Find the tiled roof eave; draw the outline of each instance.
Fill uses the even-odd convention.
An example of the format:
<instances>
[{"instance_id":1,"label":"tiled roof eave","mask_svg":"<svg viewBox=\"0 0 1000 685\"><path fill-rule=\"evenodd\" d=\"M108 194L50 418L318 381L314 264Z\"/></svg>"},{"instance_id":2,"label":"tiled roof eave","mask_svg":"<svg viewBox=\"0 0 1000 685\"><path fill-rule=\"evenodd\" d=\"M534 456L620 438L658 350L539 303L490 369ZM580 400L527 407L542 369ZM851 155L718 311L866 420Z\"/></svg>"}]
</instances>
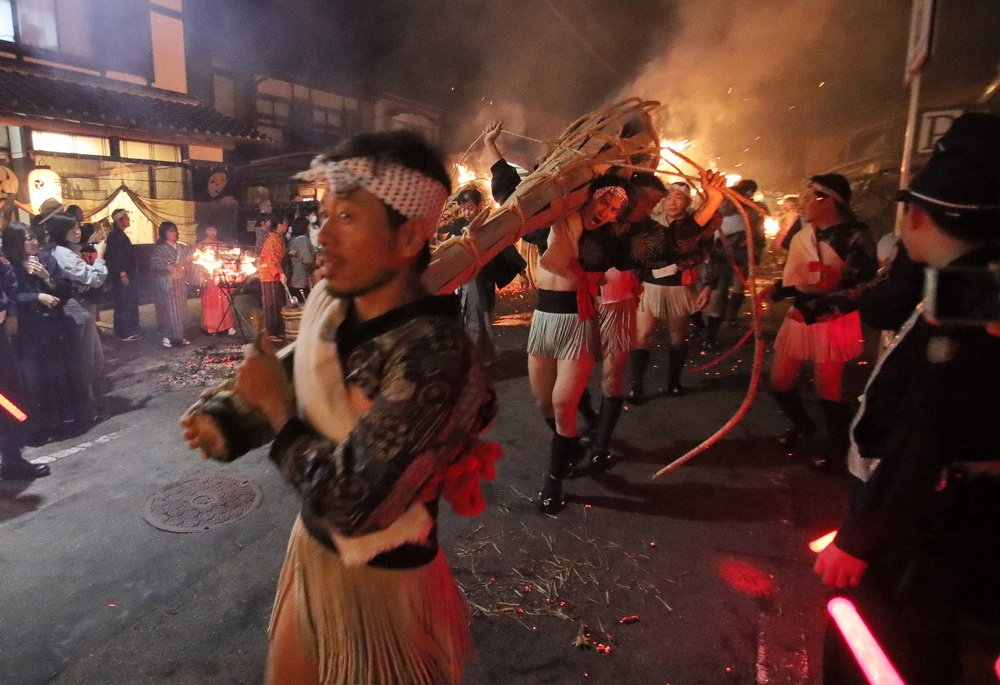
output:
<instances>
[{"instance_id":1,"label":"tiled roof eave","mask_svg":"<svg viewBox=\"0 0 1000 685\"><path fill-rule=\"evenodd\" d=\"M187 98L170 100L161 96L124 92L91 84L75 82L0 68L0 117L20 119L27 126L31 121L50 122L62 128L93 129L93 133L118 136L124 133L146 138L168 138L175 142L214 143L230 147L242 142L267 142L266 137L254 129Z\"/></svg>"}]
</instances>

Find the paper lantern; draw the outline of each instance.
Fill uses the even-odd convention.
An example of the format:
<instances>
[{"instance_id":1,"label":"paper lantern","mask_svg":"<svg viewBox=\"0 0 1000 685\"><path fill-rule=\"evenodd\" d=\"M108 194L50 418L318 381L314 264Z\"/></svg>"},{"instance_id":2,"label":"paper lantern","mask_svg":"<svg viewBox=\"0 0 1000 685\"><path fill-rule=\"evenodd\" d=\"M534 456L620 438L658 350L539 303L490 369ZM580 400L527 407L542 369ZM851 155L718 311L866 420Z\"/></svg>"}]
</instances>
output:
<instances>
[{"instance_id":1,"label":"paper lantern","mask_svg":"<svg viewBox=\"0 0 1000 685\"><path fill-rule=\"evenodd\" d=\"M63 200L62 193L61 178L59 174L50 168L36 168L29 173L27 179L30 203L33 210L36 214L47 200L54 199L61 205Z\"/></svg>"}]
</instances>

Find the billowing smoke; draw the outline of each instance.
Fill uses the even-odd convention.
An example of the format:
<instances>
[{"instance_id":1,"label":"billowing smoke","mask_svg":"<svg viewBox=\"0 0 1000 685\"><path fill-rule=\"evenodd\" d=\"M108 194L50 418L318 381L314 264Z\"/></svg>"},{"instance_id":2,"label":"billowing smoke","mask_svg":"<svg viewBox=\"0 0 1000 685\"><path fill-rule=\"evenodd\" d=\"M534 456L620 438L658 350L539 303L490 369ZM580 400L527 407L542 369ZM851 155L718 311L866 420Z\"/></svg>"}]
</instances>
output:
<instances>
[{"instance_id":1,"label":"billowing smoke","mask_svg":"<svg viewBox=\"0 0 1000 685\"><path fill-rule=\"evenodd\" d=\"M905 109L905 91L901 81L911 0L678 0L632 0L616 3L605 0L450 0L445 2L285 0L260 0L252 6L237 0L196 0L208 12L230 11L235 32L228 42L241 46L255 64L279 64L283 73L330 77L331 88L345 82L370 94L392 93L439 109L444 123L441 145L452 154L464 151L491 119L503 119L509 131L551 141L576 117L619 97L638 95L663 102L662 123L666 137L695 141L690 153L697 159L759 180L764 187L795 189L805 173L834 165L822 158L806 160L806 139L819 133L839 134L839 122L852 116L855 120L890 101ZM507 136L500 141L512 159L528 165L546 152L545 147Z\"/></svg>"},{"instance_id":2,"label":"billowing smoke","mask_svg":"<svg viewBox=\"0 0 1000 685\"><path fill-rule=\"evenodd\" d=\"M661 124L665 138L690 141L687 155L727 171L757 178L770 187L795 184L809 169L805 168L807 138L832 131L852 108L868 108L886 98L902 98L903 92L901 81L908 0L866 4L857 0L746 0L737 4L722 0L681 0L676 24L657 54L646 64L638 78L617 92L619 96L634 95L662 101ZM871 97L881 90L881 99Z\"/></svg>"}]
</instances>

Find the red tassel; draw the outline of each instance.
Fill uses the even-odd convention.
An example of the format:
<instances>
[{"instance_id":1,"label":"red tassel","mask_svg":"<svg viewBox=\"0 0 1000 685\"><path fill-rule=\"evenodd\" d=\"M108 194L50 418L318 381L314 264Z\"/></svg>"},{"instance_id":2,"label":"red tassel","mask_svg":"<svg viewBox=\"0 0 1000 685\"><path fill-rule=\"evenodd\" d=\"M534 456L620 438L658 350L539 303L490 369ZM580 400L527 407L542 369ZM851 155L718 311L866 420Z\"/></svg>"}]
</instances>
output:
<instances>
[{"instance_id":1,"label":"red tassel","mask_svg":"<svg viewBox=\"0 0 1000 685\"><path fill-rule=\"evenodd\" d=\"M474 516L484 511L486 506L480 486L480 478L491 481L496 477L495 461L505 457L499 443L476 440L458 460L436 474L427 484L421 492L421 499L425 501L432 499L439 493L448 501L455 513L465 516Z\"/></svg>"},{"instance_id":2,"label":"red tassel","mask_svg":"<svg viewBox=\"0 0 1000 685\"><path fill-rule=\"evenodd\" d=\"M596 281L591 279L583 270L578 260L574 259L570 261L569 268L577 278L579 283L576 295L578 310L578 316L581 321L589 320L597 316L597 310L593 300L599 294L599 287Z\"/></svg>"}]
</instances>

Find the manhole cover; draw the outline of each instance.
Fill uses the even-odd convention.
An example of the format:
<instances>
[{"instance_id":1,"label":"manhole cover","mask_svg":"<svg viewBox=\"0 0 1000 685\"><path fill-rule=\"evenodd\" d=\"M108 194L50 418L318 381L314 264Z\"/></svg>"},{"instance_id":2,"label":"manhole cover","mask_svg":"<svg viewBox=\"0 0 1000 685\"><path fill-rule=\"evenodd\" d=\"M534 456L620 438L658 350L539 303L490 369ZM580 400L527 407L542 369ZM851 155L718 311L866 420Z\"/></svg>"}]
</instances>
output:
<instances>
[{"instance_id":1,"label":"manhole cover","mask_svg":"<svg viewBox=\"0 0 1000 685\"><path fill-rule=\"evenodd\" d=\"M143 517L152 525L162 530L181 533L196 532L211 529L242 518L251 512L259 505L262 495L260 488L246 477L222 472L206 472L169 486L162 491L149 497L144 506Z\"/></svg>"}]
</instances>

